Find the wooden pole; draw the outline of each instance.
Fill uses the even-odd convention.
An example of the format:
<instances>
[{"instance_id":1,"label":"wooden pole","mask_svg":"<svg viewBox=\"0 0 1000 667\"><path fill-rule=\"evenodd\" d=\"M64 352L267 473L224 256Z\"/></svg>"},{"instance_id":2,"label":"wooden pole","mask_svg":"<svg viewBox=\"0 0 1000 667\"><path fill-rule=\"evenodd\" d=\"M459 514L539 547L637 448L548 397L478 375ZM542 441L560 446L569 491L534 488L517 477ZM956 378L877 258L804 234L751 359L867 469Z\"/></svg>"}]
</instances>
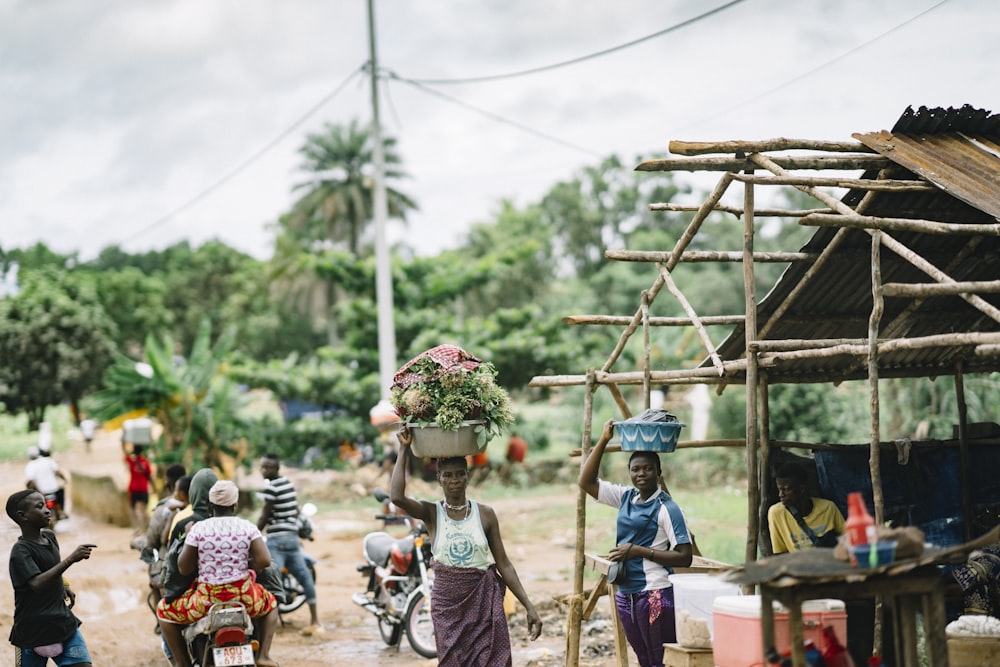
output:
<instances>
[{"instance_id":1,"label":"wooden pole","mask_svg":"<svg viewBox=\"0 0 1000 667\"><path fill-rule=\"evenodd\" d=\"M561 318L563 323L569 325L604 325L625 326L631 323L632 316L579 315L578 315L572 315ZM690 326L692 322L691 318L681 317L649 317L649 325L655 327L667 327ZM706 316L700 318L701 323L706 326L717 325L731 325L742 324L745 320L744 315L735 315L731 316Z\"/></svg>"},{"instance_id":2,"label":"wooden pole","mask_svg":"<svg viewBox=\"0 0 1000 667\"><path fill-rule=\"evenodd\" d=\"M759 517L762 503L761 484L758 463L759 452L758 433L758 412L757 401L759 393L757 355L748 351L747 356L746 385L746 436L747 443L746 456L748 487L748 531L745 549L745 561L750 562L757 560L760 529ZM757 320L755 274L753 261L754 243L754 184L745 182L744 189L743 262L743 273L746 323L745 328L745 339L748 350L751 343L757 340Z\"/></svg>"},{"instance_id":3,"label":"wooden pole","mask_svg":"<svg viewBox=\"0 0 1000 667\"><path fill-rule=\"evenodd\" d=\"M872 234L871 241L872 260L871 265L871 287L873 303L868 330L869 345L868 358L868 367L870 398L870 465L876 526L882 526L884 522L884 501L881 481L880 460L880 407L879 403L878 332L883 310L883 302L881 294L881 279L880 248L883 232L877 231ZM881 597L876 602L876 612L874 626L874 650L882 655L882 648Z\"/></svg>"},{"instance_id":4,"label":"wooden pole","mask_svg":"<svg viewBox=\"0 0 1000 667\"><path fill-rule=\"evenodd\" d=\"M580 638L583 598L583 579L585 562L586 530L586 492L577 484L576 531L574 582L574 590L567 619L566 667L579 666ZM593 397L596 387L594 370L590 369L587 374L588 379L584 399L584 409L581 444L581 469L584 464L590 451L592 440Z\"/></svg>"},{"instance_id":5,"label":"wooden pole","mask_svg":"<svg viewBox=\"0 0 1000 667\"><path fill-rule=\"evenodd\" d=\"M675 140L669 142L669 153L688 156L719 153L750 153L791 150L812 150L839 153L876 153L873 149L860 142L852 141L827 141L804 139L792 139L783 137L759 141L745 141L739 140L711 142L694 142Z\"/></svg>"},{"instance_id":6,"label":"wooden pole","mask_svg":"<svg viewBox=\"0 0 1000 667\"><path fill-rule=\"evenodd\" d=\"M880 155L834 156L817 155L815 156L772 156L773 161L782 167L792 170L859 170L880 169L894 165L889 159ZM718 157L649 159L636 166L635 171L736 171L753 167L748 161L760 153L752 153L746 158Z\"/></svg>"},{"instance_id":7,"label":"wooden pole","mask_svg":"<svg viewBox=\"0 0 1000 667\"><path fill-rule=\"evenodd\" d=\"M674 256L673 252L620 250L606 250L604 254L605 258L620 261L643 262L671 262ZM742 252L712 251L685 251L679 258L679 262L743 262L744 258ZM819 253L756 252L751 255L754 262L786 263L791 262L808 262L813 261L819 257Z\"/></svg>"},{"instance_id":8,"label":"wooden pole","mask_svg":"<svg viewBox=\"0 0 1000 667\"><path fill-rule=\"evenodd\" d=\"M800 218L815 212L830 213L830 209L788 209L766 208L758 208L754 211L756 217L779 217ZM646 207L651 211L692 212L697 210L698 206L661 202L651 203ZM712 210L731 214L741 218L745 209L719 204Z\"/></svg>"},{"instance_id":9,"label":"wooden pole","mask_svg":"<svg viewBox=\"0 0 1000 667\"><path fill-rule=\"evenodd\" d=\"M887 192L921 192L938 191L937 187L924 181L918 180L876 179L853 179L838 177L821 177L786 175L778 176L753 176L736 175L735 180L748 183L771 186L791 185L796 186L829 187ZM832 219L839 217L832 215L828 216Z\"/></svg>"},{"instance_id":10,"label":"wooden pole","mask_svg":"<svg viewBox=\"0 0 1000 667\"><path fill-rule=\"evenodd\" d=\"M650 330L649 323L649 293L644 290L641 294L642 326L643 330L643 388L644 398L643 403L645 411L650 408L651 379L650 381L651 365ZM668 281L668 288L670 284Z\"/></svg>"},{"instance_id":11,"label":"wooden pole","mask_svg":"<svg viewBox=\"0 0 1000 667\"><path fill-rule=\"evenodd\" d=\"M964 540L968 543L973 537L972 532L973 512L970 489L971 481L971 468L969 450L967 418L967 406L964 385L964 366L961 359L956 363L956 372L954 377L958 414L959 457L960 465L960 483L963 517Z\"/></svg>"},{"instance_id":12,"label":"wooden pole","mask_svg":"<svg viewBox=\"0 0 1000 667\"><path fill-rule=\"evenodd\" d=\"M674 246L673 253L679 257L690 243L704 221L725 193L733 178L733 173L727 173L722 176L710 195L706 199ZM641 311L637 310L630 324L620 336L614 349L602 368L604 372L609 371L622 353L628 340L637 328L641 319ZM662 275L659 275L650 290L650 296L653 300L664 284ZM676 262L667 262L668 268L672 271Z\"/></svg>"},{"instance_id":13,"label":"wooden pole","mask_svg":"<svg viewBox=\"0 0 1000 667\"><path fill-rule=\"evenodd\" d=\"M759 508L760 543L758 548L763 556L773 555L770 537L770 531L767 519L768 508L766 504L767 492L772 483L772 468L771 461L772 457L769 424L769 389L768 374L767 370L760 370L759 375L760 399L760 477L761 501Z\"/></svg>"},{"instance_id":14,"label":"wooden pole","mask_svg":"<svg viewBox=\"0 0 1000 667\"><path fill-rule=\"evenodd\" d=\"M662 278L668 289L677 300L691 320L692 324L702 341L720 377L724 374L723 365L715 346L709 337L696 312L693 307L674 282L670 272L665 265L659 263L658 267ZM750 263L752 275L752 261Z\"/></svg>"},{"instance_id":15,"label":"wooden pole","mask_svg":"<svg viewBox=\"0 0 1000 667\"><path fill-rule=\"evenodd\" d=\"M952 296L964 293L1000 293L1000 281L969 281L971 282L931 283L887 283L883 285L883 295L891 297L919 297L942 296Z\"/></svg>"},{"instance_id":16,"label":"wooden pole","mask_svg":"<svg viewBox=\"0 0 1000 667\"><path fill-rule=\"evenodd\" d=\"M903 231L937 235L978 235L995 236L1000 235L1000 223L980 224L952 223L920 219L894 218L854 215L841 215L829 213L811 213L798 220L799 224L809 226L842 227L868 229L880 229L884 231Z\"/></svg>"}]
</instances>

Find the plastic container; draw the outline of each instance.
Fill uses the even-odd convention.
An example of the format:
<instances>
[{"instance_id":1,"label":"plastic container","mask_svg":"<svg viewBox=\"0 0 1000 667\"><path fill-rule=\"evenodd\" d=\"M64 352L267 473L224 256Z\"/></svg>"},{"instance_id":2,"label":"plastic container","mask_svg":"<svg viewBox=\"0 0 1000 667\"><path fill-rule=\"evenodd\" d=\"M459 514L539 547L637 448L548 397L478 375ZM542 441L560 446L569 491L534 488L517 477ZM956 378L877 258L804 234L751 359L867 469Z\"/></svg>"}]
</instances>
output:
<instances>
[{"instance_id":1,"label":"plastic container","mask_svg":"<svg viewBox=\"0 0 1000 667\"><path fill-rule=\"evenodd\" d=\"M845 527L848 547L875 542L875 523L868 511L861 492L853 492L848 494L848 516L845 522Z\"/></svg>"},{"instance_id":2,"label":"plastic container","mask_svg":"<svg viewBox=\"0 0 1000 667\"><path fill-rule=\"evenodd\" d=\"M669 575L674 594L675 616L677 643L686 648L710 648L714 640L713 629L713 603L718 596L739 596L739 586L707 573L681 573ZM707 626L707 642L705 634L700 632L699 624ZM682 610L688 618L682 621Z\"/></svg>"},{"instance_id":3,"label":"plastic container","mask_svg":"<svg viewBox=\"0 0 1000 667\"><path fill-rule=\"evenodd\" d=\"M713 604L713 624L715 636L720 638L713 643L714 663L716 667L757 667L762 664L763 652L760 623L760 597L756 595L741 596L721 596L716 598ZM831 626L840 644L847 646L847 615L843 601L832 599L808 600L801 605L804 627L804 639L811 639L821 651L825 649L824 627ZM791 649L788 611L775 602L775 647L780 654Z\"/></svg>"},{"instance_id":4,"label":"plastic container","mask_svg":"<svg viewBox=\"0 0 1000 667\"><path fill-rule=\"evenodd\" d=\"M671 452L675 451L681 428L687 425L679 422L662 422L618 421L613 423L619 437L622 451L640 451Z\"/></svg>"},{"instance_id":5,"label":"plastic container","mask_svg":"<svg viewBox=\"0 0 1000 667\"><path fill-rule=\"evenodd\" d=\"M873 544L865 544L849 547L848 548L851 558L852 566L860 568L874 568L889 564L893 562L897 545L896 541L886 540L888 541L880 541Z\"/></svg>"},{"instance_id":6,"label":"plastic container","mask_svg":"<svg viewBox=\"0 0 1000 667\"><path fill-rule=\"evenodd\" d=\"M134 445L146 445L152 443L152 421L146 417L126 420L123 425L123 440Z\"/></svg>"},{"instance_id":7,"label":"plastic container","mask_svg":"<svg viewBox=\"0 0 1000 667\"><path fill-rule=\"evenodd\" d=\"M481 421L465 421L457 430L444 430L437 427L435 422L422 427L419 423L408 423L413 439L411 447L414 454L421 457L432 458L445 458L461 456L473 456L482 452L486 449L486 442L481 448L478 443L478 435L475 430L476 426L485 424Z\"/></svg>"}]
</instances>

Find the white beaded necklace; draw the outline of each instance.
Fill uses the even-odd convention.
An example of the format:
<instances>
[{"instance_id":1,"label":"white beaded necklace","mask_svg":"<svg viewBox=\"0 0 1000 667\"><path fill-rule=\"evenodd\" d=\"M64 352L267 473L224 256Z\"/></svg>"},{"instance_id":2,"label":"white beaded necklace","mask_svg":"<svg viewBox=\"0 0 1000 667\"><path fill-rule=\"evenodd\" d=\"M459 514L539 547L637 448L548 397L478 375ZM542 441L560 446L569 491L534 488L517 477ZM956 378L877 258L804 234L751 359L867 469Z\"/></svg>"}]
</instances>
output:
<instances>
[{"instance_id":1,"label":"white beaded necklace","mask_svg":"<svg viewBox=\"0 0 1000 667\"><path fill-rule=\"evenodd\" d=\"M471 515L471 503L467 500L464 505L456 506L451 505L447 503L444 499L442 502L447 509L453 511L460 511L465 510L465 516L462 520L467 520Z\"/></svg>"}]
</instances>

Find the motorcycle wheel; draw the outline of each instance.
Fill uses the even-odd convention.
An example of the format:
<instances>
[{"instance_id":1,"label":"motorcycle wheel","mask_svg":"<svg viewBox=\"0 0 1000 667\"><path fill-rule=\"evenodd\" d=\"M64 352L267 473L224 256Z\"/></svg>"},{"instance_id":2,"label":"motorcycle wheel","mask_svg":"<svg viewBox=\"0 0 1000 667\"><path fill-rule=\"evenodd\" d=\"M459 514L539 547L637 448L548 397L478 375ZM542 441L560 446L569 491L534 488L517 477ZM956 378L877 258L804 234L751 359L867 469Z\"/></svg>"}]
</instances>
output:
<instances>
[{"instance_id":1,"label":"motorcycle wheel","mask_svg":"<svg viewBox=\"0 0 1000 667\"><path fill-rule=\"evenodd\" d=\"M391 647L399 644L403 628L401 623L393 623L383 618L379 618L378 622L380 634L385 644Z\"/></svg>"},{"instance_id":2,"label":"motorcycle wheel","mask_svg":"<svg viewBox=\"0 0 1000 667\"><path fill-rule=\"evenodd\" d=\"M413 650L424 658L436 658L437 656L433 624L430 611L430 601L422 593L418 593L411 602L405 617L405 623L408 641Z\"/></svg>"},{"instance_id":3,"label":"motorcycle wheel","mask_svg":"<svg viewBox=\"0 0 1000 667\"><path fill-rule=\"evenodd\" d=\"M279 615L290 613L304 605L306 600L302 584L287 570L282 570L282 583L285 593L285 603L279 602L278 607ZM307 561L306 565L315 585L317 580L315 566L312 561Z\"/></svg>"},{"instance_id":4,"label":"motorcycle wheel","mask_svg":"<svg viewBox=\"0 0 1000 667\"><path fill-rule=\"evenodd\" d=\"M304 589L302 585L288 570L282 572L282 583L285 593L285 601L278 604L279 615L288 614L298 609L304 605L306 601Z\"/></svg>"}]
</instances>

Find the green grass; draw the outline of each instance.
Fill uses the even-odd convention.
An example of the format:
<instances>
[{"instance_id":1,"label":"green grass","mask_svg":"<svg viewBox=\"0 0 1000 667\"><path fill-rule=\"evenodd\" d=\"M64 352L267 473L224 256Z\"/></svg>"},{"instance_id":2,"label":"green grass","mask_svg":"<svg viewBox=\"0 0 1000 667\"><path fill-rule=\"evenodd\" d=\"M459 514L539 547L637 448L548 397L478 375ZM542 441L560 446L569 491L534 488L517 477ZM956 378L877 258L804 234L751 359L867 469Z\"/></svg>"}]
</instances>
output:
<instances>
[{"instance_id":1,"label":"green grass","mask_svg":"<svg viewBox=\"0 0 1000 667\"><path fill-rule=\"evenodd\" d=\"M0 460L4 461L17 460L27 460L27 448L38 445L38 432L28 432L27 427L28 420L25 414L14 416L7 414L0 414ZM69 435L69 431L76 428L71 419L69 410L67 406L57 406L46 409L45 420L52 424L52 431L53 451L58 452L69 448L73 443Z\"/></svg>"}]
</instances>

